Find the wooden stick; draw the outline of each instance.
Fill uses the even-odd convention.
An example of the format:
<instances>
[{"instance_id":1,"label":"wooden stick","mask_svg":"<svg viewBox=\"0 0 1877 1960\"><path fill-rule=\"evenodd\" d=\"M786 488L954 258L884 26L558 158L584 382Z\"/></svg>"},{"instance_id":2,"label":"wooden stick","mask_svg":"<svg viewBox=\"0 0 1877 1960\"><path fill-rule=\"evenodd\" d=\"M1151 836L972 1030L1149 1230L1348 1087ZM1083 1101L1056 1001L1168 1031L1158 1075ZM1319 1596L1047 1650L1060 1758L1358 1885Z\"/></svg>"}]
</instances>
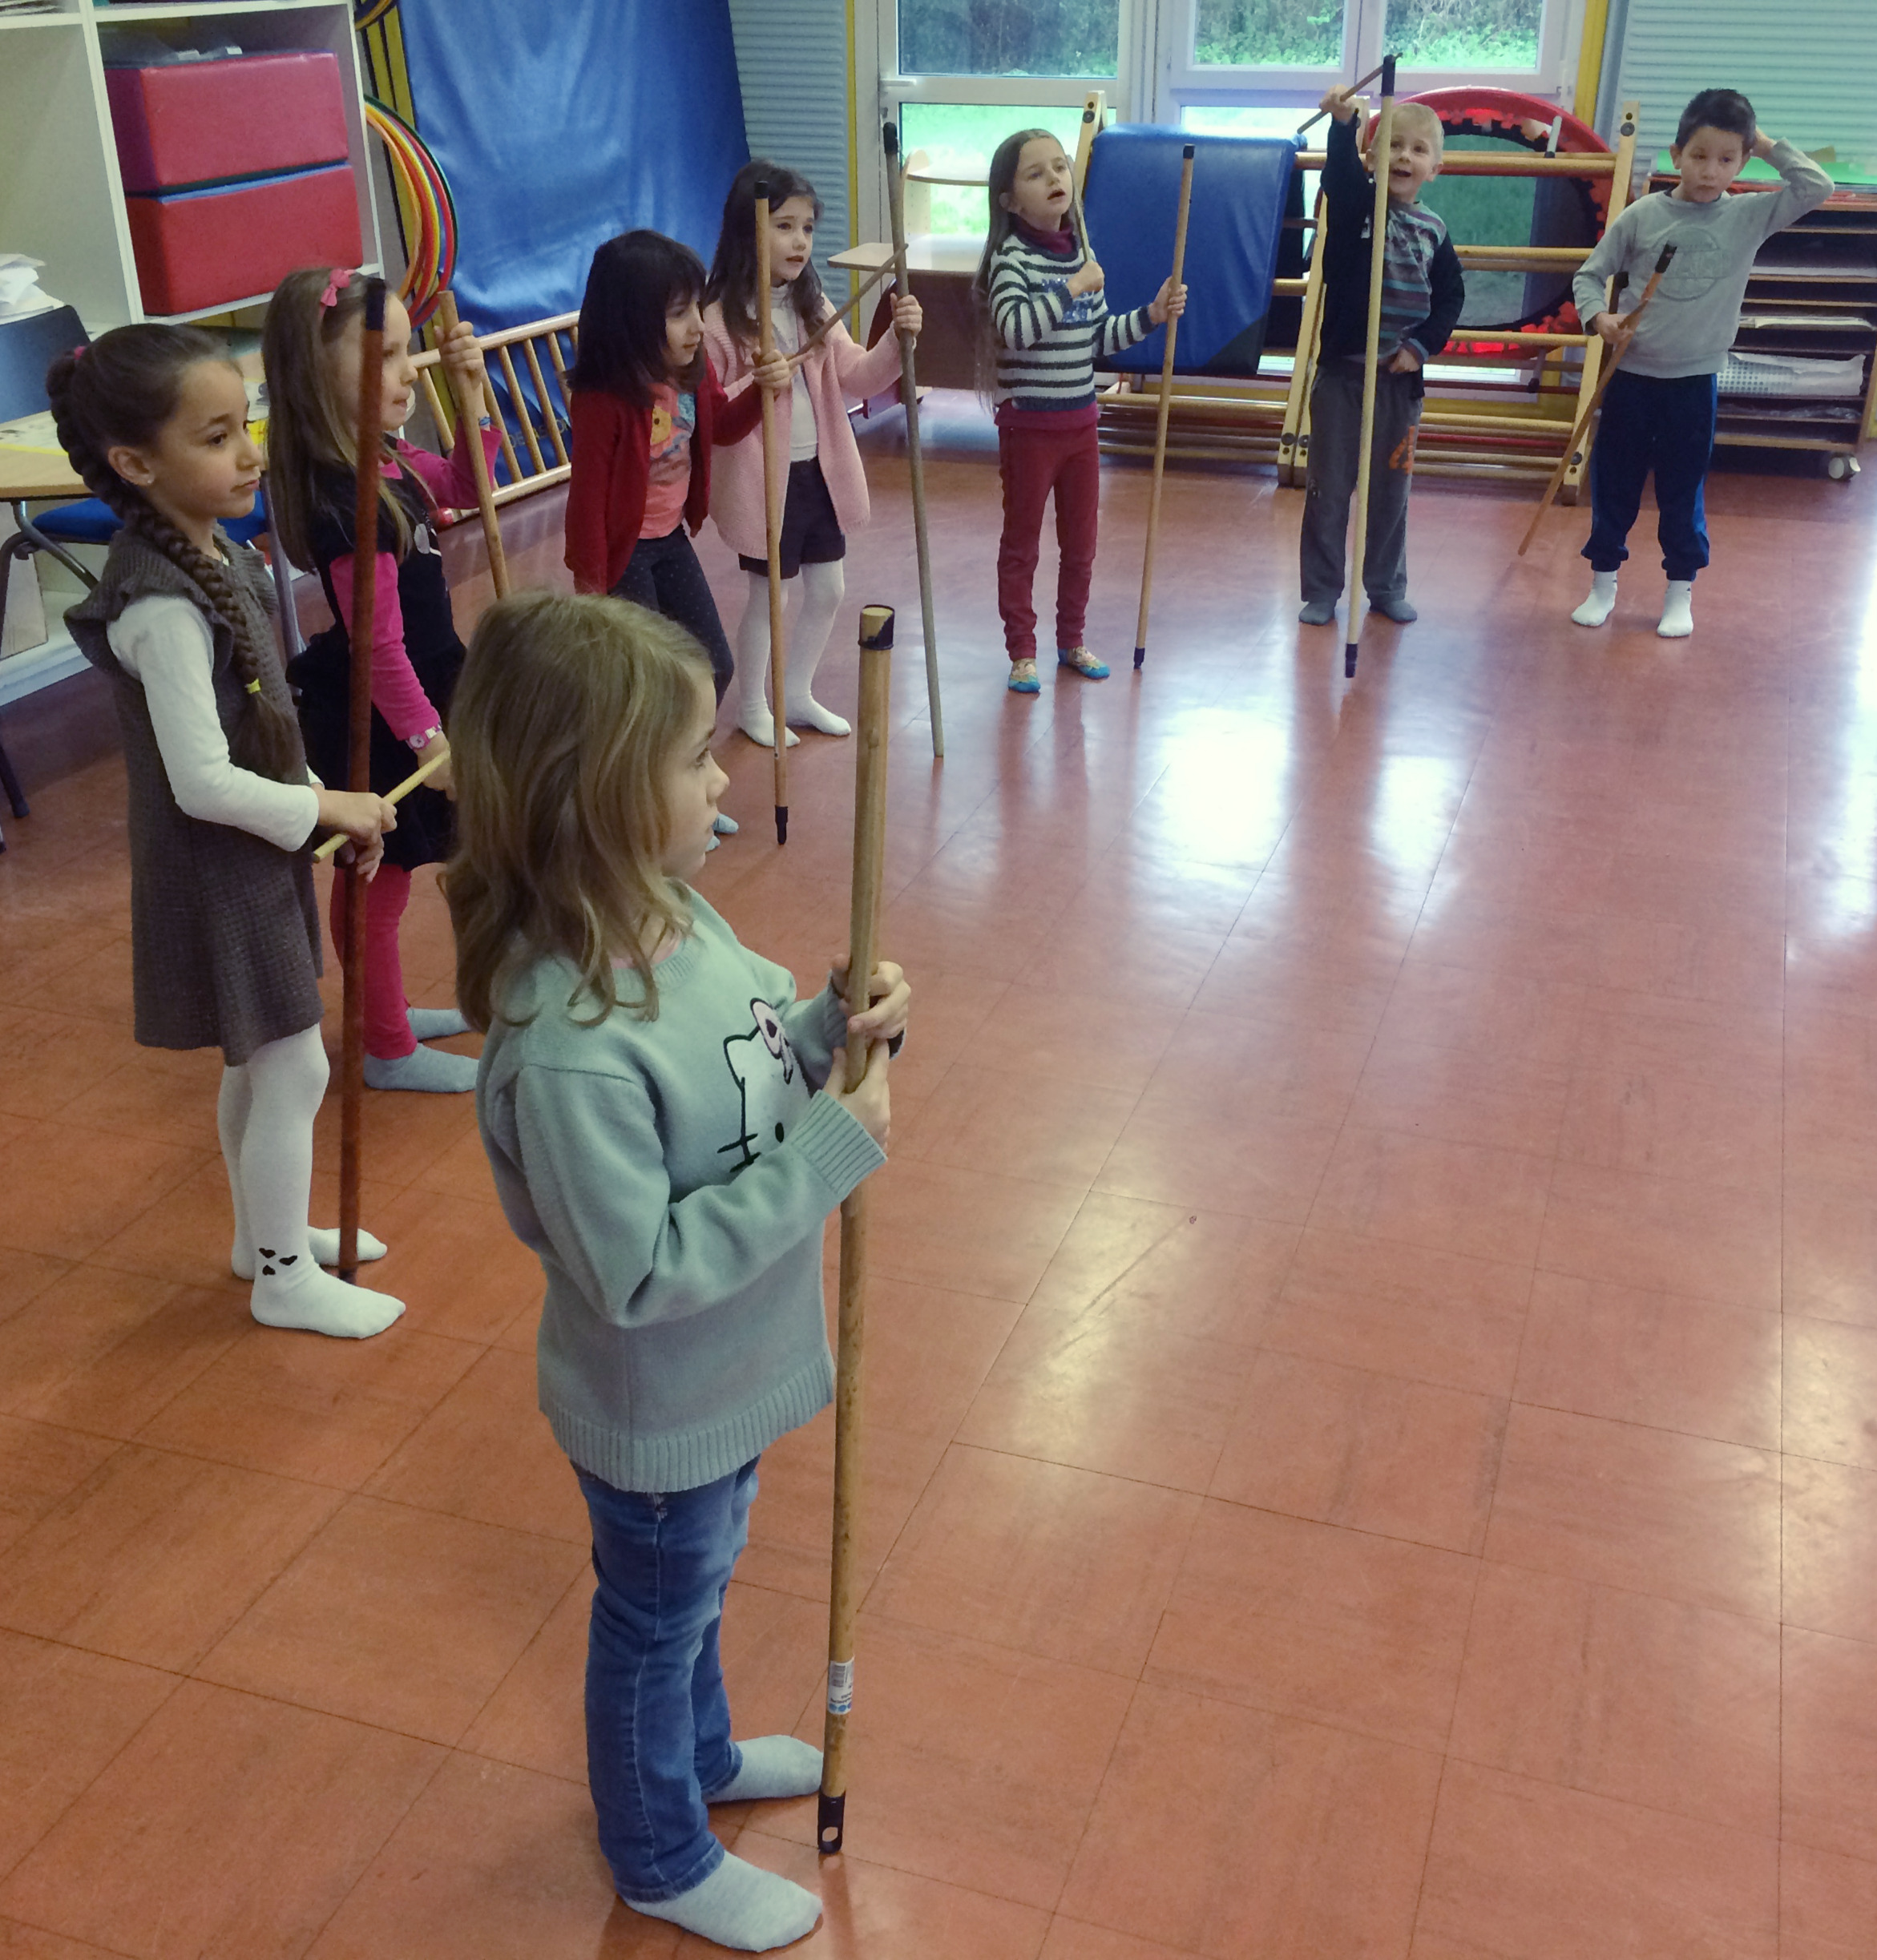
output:
<instances>
[{"instance_id":1,"label":"wooden stick","mask_svg":"<svg viewBox=\"0 0 1877 1960\"><path fill-rule=\"evenodd\" d=\"M387 793L384 800L394 805L424 782L450 758L446 745ZM348 841L344 833L340 832L328 838L312 853L313 862L322 862L330 858Z\"/></svg>"},{"instance_id":2,"label":"wooden stick","mask_svg":"<svg viewBox=\"0 0 1877 1960\"><path fill-rule=\"evenodd\" d=\"M1677 249L1673 244L1665 245L1637 307L1626 317L1631 337L1613 348L1605 372L1590 401L1577 421L1546 486L1538 507L1518 547L1517 555L1525 556L1558 492L1613 378L1633 341L1633 328L1651 303L1657 287Z\"/></svg>"},{"instance_id":3,"label":"wooden stick","mask_svg":"<svg viewBox=\"0 0 1877 1960\"><path fill-rule=\"evenodd\" d=\"M821 341L839 321L856 307L894 268L891 261L870 271L851 297L821 321L789 358L791 365L797 365Z\"/></svg>"},{"instance_id":4,"label":"wooden stick","mask_svg":"<svg viewBox=\"0 0 1877 1960\"><path fill-rule=\"evenodd\" d=\"M1136 672L1143 667L1145 655L1174 367L1178 317L1173 315L1166 321L1151 490L1133 663ZM1184 145L1171 279L1176 290L1182 280L1196 146L1191 143Z\"/></svg>"},{"instance_id":5,"label":"wooden stick","mask_svg":"<svg viewBox=\"0 0 1877 1960\"><path fill-rule=\"evenodd\" d=\"M823 1855L842 1850L846 1789L846 1729L853 1702L854 1632L860 1594L859 1548L862 1493L861 1418L867 1248L867 1185L863 1182L843 1201L841 1209L835 1452L827 1699L824 1736L824 1770L818 1806L817 1845ZM894 615L891 607L866 606L861 614L859 699L855 732L856 787L846 1011L850 1018L870 1006L870 982L877 962L878 925L883 853L891 662ZM850 1034L846 1042L846 1087L857 1088L868 1067L869 1043Z\"/></svg>"},{"instance_id":6,"label":"wooden stick","mask_svg":"<svg viewBox=\"0 0 1877 1960\"><path fill-rule=\"evenodd\" d=\"M1295 135L1300 138L1304 135L1330 112L1320 108L1296 128ZM1386 62L1360 79L1353 85L1350 91L1352 95L1385 72Z\"/></svg>"},{"instance_id":7,"label":"wooden stick","mask_svg":"<svg viewBox=\"0 0 1877 1960\"><path fill-rule=\"evenodd\" d=\"M378 526L384 454L382 412L385 284L381 277L367 280L361 330L356 429L355 510L349 640L347 789L368 794ZM357 1273L362 1136L366 879L355 867L345 871L342 1022L341 1116L338 1271L341 1278L351 1281Z\"/></svg>"},{"instance_id":8,"label":"wooden stick","mask_svg":"<svg viewBox=\"0 0 1877 1960\"><path fill-rule=\"evenodd\" d=\"M1388 214L1388 186L1395 65L1394 56L1384 58L1379 112L1369 150L1374 183L1370 277L1365 353L1362 422L1355 500L1354 545L1349 588L1350 595L1348 634L1345 647L1345 678L1354 677L1358 659L1362 613L1375 407L1378 389L1378 347Z\"/></svg>"},{"instance_id":9,"label":"wooden stick","mask_svg":"<svg viewBox=\"0 0 1877 1960\"><path fill-rule=\"evenodd\" d=\"M458 401L459 439L468 439L480 517L494 590L498 599L507 597L510 587L499 522L493 496L493 488L479 425L483 410ZM453 294L446 288L438 297L438 318L443 333L447 334L458 324L459 317Z\"/></svg>"},{"instance_id":10,"label":"wooden stick","mask_svg":"<svg viewBox=\"0 0 1877 1960\"><path fill-rule=\"evenodd\" d=\"M761 436L763 450L774 751L774 817L778 846L786 843L789 798L786 753L785 604L781 565L781 536L783 513L783 486L778 482L777 465L782 462L777 425L777 405L773 393L761 389ZM766 362L774 353L768 180L753 184L757 284L757 306L760 358Z\"/></svg>"},{"instance_id":11,"label":"wooden stick","mask_svg":"<svg viewBox=\"0 0 1877 1960\"><path fill-rule=\"evenodd\" d=\"M945 752L938 662L938 647L930 557L914 337L900 335L901 392L906 418L909 474L913 508L929 711L934 757L943 760ZM898 164L898 134L896 126L888 122L882 132L890 186L890 212L896 293L903 296L910 292L905 214L905 169Z\"/></svg>"}]
</instances>

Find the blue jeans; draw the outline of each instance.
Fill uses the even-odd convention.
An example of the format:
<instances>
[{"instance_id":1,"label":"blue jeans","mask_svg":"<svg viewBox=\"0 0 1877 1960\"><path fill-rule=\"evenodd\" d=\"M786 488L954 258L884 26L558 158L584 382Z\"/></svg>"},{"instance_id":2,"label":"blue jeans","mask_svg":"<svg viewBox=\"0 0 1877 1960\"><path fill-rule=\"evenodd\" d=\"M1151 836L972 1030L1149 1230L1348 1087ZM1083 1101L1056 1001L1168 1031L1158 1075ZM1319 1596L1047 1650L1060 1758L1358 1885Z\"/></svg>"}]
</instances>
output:
<instances>
[{"instance_id":1,"label":"blue jeans","mask_svg":"<svg viewBox=\"0 0 1877 1960\"><path fill-rule=\"evenodd\" d=\"M1638 514L1644 484L1653 468L1658 510L1658 534L1666 576L1673 580L1692 580L1709 561L1709 542L1705 524L1704 482L1715 434L1718 381L1714 374L1661 379L1617 370L1606 393L1589 471L1593 526L1582 555L1599 573L1615 572L1629 556L1625 539Z\"/></svg>"},{"instance_id":2,"label":"blue jeans","mask_svg":"<svg viewBox=\"0 0 1877 1960\"><path fill-rule=\"evenodd\" d=\"M661 1902L695 1888L717 1867L725 1852L708 1827L706 1799L741 1772L719 1659L719 1626L733 1567L746 1541L748 1512L757 1489L755 1460L730 1475L689 1491L662 1494L622 1491L575 1468L591 1517L596 1587L591 1611L585 1699L590 1784L598 1817L599 1843L620 1897L629 1902Z\"/></svg>"}]
</instances>

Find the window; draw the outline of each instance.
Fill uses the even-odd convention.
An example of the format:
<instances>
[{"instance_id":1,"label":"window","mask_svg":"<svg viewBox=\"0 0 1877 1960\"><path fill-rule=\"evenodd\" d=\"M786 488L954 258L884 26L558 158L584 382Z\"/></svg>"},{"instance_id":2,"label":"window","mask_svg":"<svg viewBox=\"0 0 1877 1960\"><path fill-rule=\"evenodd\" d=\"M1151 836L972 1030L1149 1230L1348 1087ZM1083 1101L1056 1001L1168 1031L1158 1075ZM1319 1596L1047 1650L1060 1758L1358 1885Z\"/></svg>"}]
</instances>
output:
<instances>
[{"instance_id":1,"label":"window","mask_svg":"<svg viewBox=\"0 0 1877 1960\"><path fill-rule=\"evenodd\" d=\"M1080 131L1080 108L1028 105L935 103L908 101L902 107L902 138L906 155L923 150L930 157L931 175L949 177L983 178L997 145L1011 132L1031 126L1050 130L1072 157ZM930 232L941 236L983 236L988 229L987 192L973 186L931 185Z\"/></svg>"},{"instance_id":2,"label":"window","mask_svg":"<svg viewBox=\"0 0 1877 1960\"><path fill-rule=\"evenodd\" d=\"M1342 60L1345 26L1342 0L1193 0L1193 67L1337 67Z\"/></svg>"},{"instance_id":3,"label":"window","mask_svg":"<svg viewBox=\"0 0 1877 1960\"><path fill-rule=\"evenodd\" d=\"M1118 72L1120 0L898 0L899 69L905 75L1110 78Z\"/></svg>"},{"instance_id":4,"label":"window","mask_svg":"<svg viewBox=\"0 0 1877 1960\"><path fill-rule=\"evenodd\" d=\"M1403 68L1466 71L1507 70L1529 72L1538 67L1544 0L1387 0L1384 36L1388 50L1399 54Z\"/></svg>"}]
</instances>

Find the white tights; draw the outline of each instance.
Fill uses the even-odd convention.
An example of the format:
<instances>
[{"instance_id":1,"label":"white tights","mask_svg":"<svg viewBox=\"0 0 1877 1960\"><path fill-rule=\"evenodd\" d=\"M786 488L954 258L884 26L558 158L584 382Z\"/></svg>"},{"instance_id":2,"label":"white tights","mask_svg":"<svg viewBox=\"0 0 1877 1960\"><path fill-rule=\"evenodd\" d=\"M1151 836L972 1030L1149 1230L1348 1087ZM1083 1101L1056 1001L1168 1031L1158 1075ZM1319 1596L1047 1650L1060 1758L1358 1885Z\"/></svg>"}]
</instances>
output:
<instances>
[{"instance_id":1,"label":"white tights","mask_svg":"<svg viewBox=\"0 0 1877 1960\"><path fill-rule=\"evenodd\" d=\"M242 1066L225 1067L218 1099L217 1123L235 1214L234 1264L237 1272L253 1276L252 1312L266 1324L359 1337L383 1330L403 1311L402 1302L345 1283L321 1271L315 1246L308 1226L314 1124L329 1073L319 1025L262 1046Z\"/></svg>"},{"instance_id":2,"label":"white tights","mask_svg":"<svg viewBox=\"0 0 1877 1960\"><path fill-rule=\"evenodd\" d=\"M844 565L835 562L802 565L799 575L800 595L787 628L785 718L790 725L811 727L825 734L846 735L850 724L813 700L811 684L829 642L845 592ZM739 691L737 725L753 739L768 746L774 740L772 713L767 695L771 651L767 575L748 573L749 595L735 642L736 678Z\"/></svg>"}]
</instances>

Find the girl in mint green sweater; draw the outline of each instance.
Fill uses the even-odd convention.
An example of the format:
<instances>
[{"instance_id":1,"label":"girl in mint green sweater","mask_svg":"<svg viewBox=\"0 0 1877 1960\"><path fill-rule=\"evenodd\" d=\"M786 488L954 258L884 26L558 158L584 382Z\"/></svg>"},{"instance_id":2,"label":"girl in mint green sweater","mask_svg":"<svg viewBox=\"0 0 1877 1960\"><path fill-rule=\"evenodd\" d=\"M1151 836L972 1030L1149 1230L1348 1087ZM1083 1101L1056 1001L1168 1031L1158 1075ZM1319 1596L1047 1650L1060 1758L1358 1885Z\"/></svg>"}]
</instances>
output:
<instances>
[{"instance_id":1,"label":"girl in mint green sweater","mask_svg":"<svg viewBox=\"0 0 1877 1960\"><path fill-rule=\"evenodd\" d=\"M881 965L865 1016L846 1018L842 969L813 1000L797 1001L790 974L750 952L688 885L708 848L725 777L709 752L716 706L708 664L694 640L660 617L616 599L535 592L493 607L473 637L452 711L458 849L446 872L463 1012L487 1034L476 1091L478 1122L506 1216L547 1277L538 1345L540 1405L578 1475L592 1520L595 1576L586 1692L589 1768L601 1843L621 1897L636 1910L741 1950L765 1950L802 1937L820 1915L813 1893L727 1853L708 1827L708 1804L809 1794L820 1785L820 1752L791 1736L733 1742L717 1647L724 1597L745 1531L761 1450L827 1404L833 1388L820 1277L824 1220L882 1161L888 1126L887 1050L904 1030L910 994L898 968ZM842 1046L851 1029L878 1043L860 1087L842 1091Z\"/></svg>"}]
</instances>

